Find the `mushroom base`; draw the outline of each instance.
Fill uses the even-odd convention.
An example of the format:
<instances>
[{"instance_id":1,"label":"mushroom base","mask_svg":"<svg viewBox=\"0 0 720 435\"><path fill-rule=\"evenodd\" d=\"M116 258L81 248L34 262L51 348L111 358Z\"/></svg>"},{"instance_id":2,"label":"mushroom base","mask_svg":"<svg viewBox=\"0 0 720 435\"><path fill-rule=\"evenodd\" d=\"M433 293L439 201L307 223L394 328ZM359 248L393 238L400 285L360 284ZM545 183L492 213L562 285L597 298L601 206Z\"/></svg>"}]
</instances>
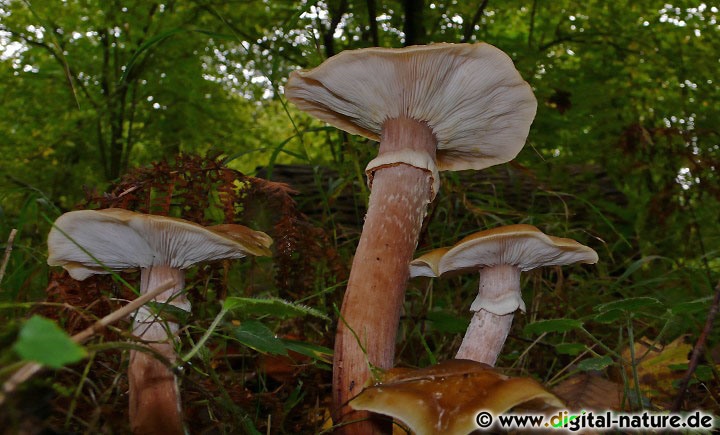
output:
<instances>
[{"instance_id":1,"label":"mushroom base","mask_svg":"<svg viewBox=\"0 0 720 435\"><path fill-rule=\"evenodd\" d=\"M185 434L180 401L180 396L176 378L172 371L154 355L150 353L132 350L130 355L129 386L129 414L131 430L136 435L153 435L157 434L180 435ZM151 347L158 352L172 363L175 358L174 346L170 343L155 343Z\"/></svg>"},{"instance_id":2,"label":"mushroom base","mask_svg":"<svg viewBox=\"0 0 720 435\"><path fill-rule=\"evenodd\" d=\"M512 324L514 313L503 315L496 315L485 310L481 310L474 313L461 345L455 357L457 359L466 359L487 364L491 366L495 365L497 358L503 347Z\"/></svg>"},{"instance_id":3,"label":"mushroom base","mask_svg":"<svg viewBox=\"0 0 720 435\"><path fill-rule=\"evenodd\" d=\"M151 352L131 351L128 371L129 387L129 415L131 428L134 434L149 434L179 435L184 434L184 428L179 391L176 377L167 365L175 363L177 356L174 346L174 340L179 328L178 323L162 320L162 308L158 315L147 307L142 306L136 313L133 325L133 332L139 339L149 342L147 346L167 361L161 361ZM175 306L189 311L190 305L182 291L184 287L184 271L166 266L154 266L141 271L141 293L144 294L162 283L172 280L174 286L157 296L154 301Z\"/></svg>"}]
</instances>

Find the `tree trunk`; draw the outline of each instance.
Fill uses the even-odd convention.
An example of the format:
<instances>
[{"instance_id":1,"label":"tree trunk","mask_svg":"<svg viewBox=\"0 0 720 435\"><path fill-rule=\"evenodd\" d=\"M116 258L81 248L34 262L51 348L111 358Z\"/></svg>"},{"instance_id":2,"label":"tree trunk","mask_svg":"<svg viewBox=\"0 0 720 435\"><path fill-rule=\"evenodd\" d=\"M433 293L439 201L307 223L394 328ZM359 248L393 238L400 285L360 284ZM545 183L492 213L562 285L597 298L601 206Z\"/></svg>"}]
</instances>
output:
<instances>
[{"instance_id":1,"label":"tree trunk","mask_svg":"<svg viewBox=\"0 0 720 435\"><path fill-rule=\"evenodd\" d=\"M405 15L403 30L405 37L404 45L406 46L423 44L426 43L426 39L425 29L423 21L424 0L403 0L403 4Z\"/></svg>"}]
</instances>

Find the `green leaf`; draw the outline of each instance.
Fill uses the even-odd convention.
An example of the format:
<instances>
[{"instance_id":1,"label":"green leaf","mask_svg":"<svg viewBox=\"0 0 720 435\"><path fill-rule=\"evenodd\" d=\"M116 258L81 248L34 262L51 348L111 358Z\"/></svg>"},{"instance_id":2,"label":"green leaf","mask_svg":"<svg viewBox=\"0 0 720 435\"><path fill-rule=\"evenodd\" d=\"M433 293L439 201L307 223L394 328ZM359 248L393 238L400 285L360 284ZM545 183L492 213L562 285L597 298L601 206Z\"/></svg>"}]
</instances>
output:
<instances>
[{"instance_id":1,"label":"green leaf","mask_svg":"<svg viewBox=\"0 0 720 435\"><path fill-rule=\"evenodd\" d=\"M144 52L168 38L178 33L192 31L186 29L178 28L174 28L163 32L150 38L146 41L134 52L126 65L123 73L120 79L120 83L126 83L128 78L139 58Z\"/></svg>"},{"instance_id":2,"label":"green leaf","mask_svg":"<svg viewBox=\"0 0 720 435\"><path fill-rule=\"evenodd\" d=\"M270 315L284 319L289 318L300 317L308 315L329 320L326 314L307 306L290 302L277 298L256 298L228 297L223 304L223 309L230 311L238 310L247 315L251 314L260 315Z\"/></svg>"},{"instance_id":3,"label":"green leaf","mask_svg":"<svg viewBox=\"0 0 720 435\"><path fill-rule=\"evenodd\" d=\"M563 318L556 319L542 320L527 325L524 329L524 334L537 334L555 332L566 332L574 329L578 329L582 327L583 323L579 320Z\"/></svg>"},{"instance_id":4,"label":"green leaf","mask_svg":"<svg viewBox=\"0 0 720 435\"><path fill-rule=\"evenodd\" d=\"M692 301L680 302L675 304L670 307L670 310L673 315L690 314L707 311L712 295L704 298L698 299Z\"/></svg>"},{"instance_id":5,"label":"green leaf","mask_svg":"<svg viewBox=\"0 0 720 435\"><path fill-rule=\"evenodd\" d=\"M432 311L427 314L427 320L432 322L432 327L439 332L453 334L464 333L468 327L469 321L467 318L461 318L454 314L443 311Z\"/></svg>"},{"instance_id":6,"label":"green leaf","mask_svg":"<svg viewBox=\"0 0 720 435\"><path fill-rule=\"evenodd\" d=\"M157 314L164 321L182 324L187 324L192 313L169 303L158 302L154 301L149 301L146 305L151 308L152 312Z\"/></svg>"},{"instance_id":7,"label":"green leaf","mask_svg":"<svg viewBox=\"0 0 720 435\"><path fill-rule=\"evenodd\" d=\"M296 406L300 403L305 396L306 392L303 389L303 385L301 380L285 401L283 404L283 410L286 415Z\"/></svg>"},{"instance_id":8,"label":"green leaf","mask_svg":"<svg viewBox=\"0 0 720 435\"><path fill-rule=\"evenodd\" d=\"M605 311L596 315L594 318L595 321L602 323L611 323L625 317L627 314L626 312L619 310L611 310L609 311Z\"/></svg>"},{"instance_id":9,"label":"green leaf","mask_svg":"<svg viewBox=\"0 0 720 435\"><path fill-rule=\"evenodd\" d=\"M332 357L333 353L332 349L310 343L293 340L281 339L281 340L285 347L289 350L311 358L317 360L327 363L332 363Z\"/></svg>"},{"instance_id":10,"label":"green leaf","mask_svg":"<svg viewBox=\"0 0 720 435\"><path fill-rule=\"evenodd\" d=\"M655 308L662 303L658 299L650 297L638 297L634 298L631 298L614 301L596 306L595 311L602 312L614 310L620 310L628 312L635 312L642 308L650 307Z\"/></svg>"},{"instance_id":11,"label":"green leaf","mask_svg":"<svg viewBox=\"0 0 720 435\"><path fill-rule=\"evenodd\" d=\"M574 356L579 354L586 349L586 345L579 343L563 343L556 345L556 353Z\"/></svg>"},{"instance_id":12,"label":"green leaf","mask_svg":"<svg viewBox=\"0 0 720 435\"><path fill-rule=\"evenodd\" d=\"M707 365L700 365L696 367L694 375L698 380L704 382L708 382L712 381L713 377L713 368Z\"/></svg>"},{"instance_id":13,"label":"green leaf","mask_svg":"<svg viewBox=\"0 0 720 435\"><path fill-rule=\"evenodd\" d=\"M18 339L13 347L14 351L24 359L37 362L53 368L57 368L80 361L87 356L87 350L73 341L68 334L64 331L54 322L48 319L35 315L24 324L19 333Z\"/></svg>"},{"instance_id":14,"label":"green leaf","mask_svg":"<svg viewBox=\"0 0 720 435\"><path fill-rule=\"evenodd\" d=\"M584 360L577 364L577 368L582 371L601 370L613 364L612 358L608 356L603 356L601 357L597 357Z\"/></svg>"},{"instance_id":15,"label":"green leaf","mask_svg":"<svg viewBox=\"0 0 720 435\"><path fill-rule=\"evenodd\" d=\"M651 255L639 259L631 264L621 276L617 279L615 284L619 283L627 278L644 265L652 261L660 259L662 260L666 260L668 259L661 256L655 255Z\"/></svg>"},{"instance_id":16,"label":"green leaf","mask_svg":"<svg viewBox=\"0 0 720 435\"><path fill-rule=\"evenodd\" d=\"M272 331L260 322L252 320L248 320L241 323L240 326L233 328L231 335L234 339L246 346L251 348L259 352L272 354L287 355L286 347L282 340L276 337Z\"/></svg>"},{"instance_id":17,"label":"green leaf","mask_svg":"<svg viewBox=\"0 0 720 435\"><path fill-rule=\"evenodd\" d=\"M685 371L688 369L689 365L688 363L684 363L680 364L668 364L666 367L672 371Z\"/></svg>"}]
</instances>

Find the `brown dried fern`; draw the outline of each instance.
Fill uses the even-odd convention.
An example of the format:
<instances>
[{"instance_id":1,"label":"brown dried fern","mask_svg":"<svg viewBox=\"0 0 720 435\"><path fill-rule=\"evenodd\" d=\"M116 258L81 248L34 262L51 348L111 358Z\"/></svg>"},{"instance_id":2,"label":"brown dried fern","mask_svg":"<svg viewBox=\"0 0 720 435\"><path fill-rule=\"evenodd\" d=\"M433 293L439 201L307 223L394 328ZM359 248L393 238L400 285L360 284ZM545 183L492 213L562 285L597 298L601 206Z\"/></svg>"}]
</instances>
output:
<instances>
[{"instance_id":1,"label":"brown dried fern","mask_svg":"<svg viewBox=\"0 0 720 435\"><path fill-rule=\"evenodd\" d=\"M275 284L280 297L295 299L314 291L318 270L328 271L339 281L347 274L345 268L323 229L314 226L304 214L300 212L293 197L297 192L288 185L248 176L226 166L218 156L205 158L197 155L181 154L171 162L166 160L154 163L150 166L136 169L124 176L122 180L102 195L88 194L83 208L103 208L116 207L142 212L178 217L205 225L224 223L239 223L268 233L274 240L274 258ZM225 275L219 264L203 268L197 279L205 282L212 277L221 277ZM225 283L220 283L219 295L224 294Z\"/></svg>"}]
</instances>

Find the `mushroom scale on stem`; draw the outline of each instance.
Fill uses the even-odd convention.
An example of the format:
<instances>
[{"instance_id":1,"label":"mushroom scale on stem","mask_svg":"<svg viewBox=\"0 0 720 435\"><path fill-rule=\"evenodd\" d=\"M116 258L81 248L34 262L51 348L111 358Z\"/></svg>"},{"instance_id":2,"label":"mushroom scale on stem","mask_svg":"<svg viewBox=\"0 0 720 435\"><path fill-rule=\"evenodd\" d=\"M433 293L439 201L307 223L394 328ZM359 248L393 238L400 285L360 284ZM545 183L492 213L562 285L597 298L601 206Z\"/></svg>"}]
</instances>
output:
<instances>
[{"instance_id":1,"label":"mushroom scale on stem","mask_svg":"<svg viewBox=\"0 0 720 435\"><path fill-rule=\"evenodd\" d=\"M370 378L370 365L385 369L392 367L400 312L409 275L408 266L414 252L428 204L433 200L440 187L438 170L480 169L509 161L516 156L523 146L536 110L536 101L528 84L524 82L506 54L491 45L481 44L439 44L398 49L372 48L342 52L311 71L293 71L285 89L286 97L301 109L343 130L380 141L379 154L366 168L371 194L364 226L353 263L336 333L333 381L334 421L341 424L337 432L365 434L384 430L372 422L344 424L352 420L364 419L367 415L353 413L347 404Z\"/></svg>"},{"instance_id":2,"label":"mushroom scale on stem","mask_svg":"<svg viewBox=\"0 0 720 435\"><path fill-rule=\"evenodd\" d=\"M185 269L201 262L244 257L248 255L270 255L269 247L273 241L265 233L254 231L240 225L223 225L207 228L185 220L138 213L122 209L84 210L65 213L56 220L48 236L48 265L65 267L73 278L83 280L92 275L137 268L141 269L140 293L145 294L165 282L173 282L172 287L155 297L154 301L190 312L191 305L183 293ZM184 430L179 392L175 376L166 364L176 363L174 341L180 326L175 321L163 319L163 308L156 311L144 305L136 311L133 321L133 333L168 362L160 361L148 352L131 350L128 373L130 390L129 411L131 428L135 434L183 434Z\"/></svg>"}]
</instances>

